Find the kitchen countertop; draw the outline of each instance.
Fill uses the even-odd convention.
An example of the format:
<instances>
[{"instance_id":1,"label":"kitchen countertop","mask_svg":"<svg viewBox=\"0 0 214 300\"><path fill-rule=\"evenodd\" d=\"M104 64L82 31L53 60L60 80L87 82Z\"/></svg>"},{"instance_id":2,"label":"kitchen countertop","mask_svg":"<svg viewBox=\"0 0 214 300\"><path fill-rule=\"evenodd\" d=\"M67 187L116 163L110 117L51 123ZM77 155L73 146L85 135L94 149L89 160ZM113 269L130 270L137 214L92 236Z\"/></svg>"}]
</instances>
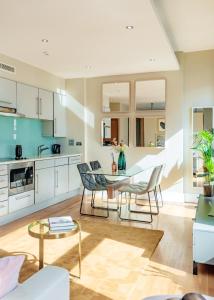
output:
<instances>
[{"instance_id":1,"label":"kitchen countertop","mask_svg":"<svg viewBox=\"0 0 214 300\"><path fill-rule=\"evenodd\" d=\"M80 153L74 153L72 154L55 154L43 155L39 156L29 157L26 159L22 159L18 160L7 158L4 160L5 159L0 159L0 165L15 163L21 163L33 161L44 160L51 159L62 158L67 157L83 155Z\"/></svg>"}]
</instances>

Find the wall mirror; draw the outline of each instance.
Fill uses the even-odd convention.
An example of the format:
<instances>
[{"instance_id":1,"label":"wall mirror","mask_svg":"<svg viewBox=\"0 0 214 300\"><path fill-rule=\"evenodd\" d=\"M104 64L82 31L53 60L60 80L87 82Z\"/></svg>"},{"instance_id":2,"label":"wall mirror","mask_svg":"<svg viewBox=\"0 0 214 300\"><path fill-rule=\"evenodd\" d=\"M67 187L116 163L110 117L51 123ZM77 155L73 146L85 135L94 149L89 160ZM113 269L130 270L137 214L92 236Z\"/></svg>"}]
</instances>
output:
<instances>
[{"instance_id":1,"label":"wall mirror","mask_svg":"<svg viewBox=\"0 0 214 300\"><path fill-rule=\"evenodd\" d=\"M143 111L147 110L151 111L158 110L165 110L165 82L164 78L159 80L154 80L136 81L135 86L135 99L136 111Z\"/></svg>"},{"instance_id":2,"label":"wall mirror","mask_svg":"<svg viewBox=\"0 0 214 300\"><path fill-rule=\"evenodd\" d=\"M122 141L127 145L129 145L129 118L116 118L109 117L103 118L103 119L101 123L102 143L103 146L111 146L115 140L118 144Z\"/></svg>"},{"instance_id":3,"label":"wall mirror","mask_svg":"<svg viewBox=\"0 0 214 300\"><path fill-rule=\"evenodd\" d=\"M140 117L136 118L136 125L135 123L136 131L136 147L165 147L165 116L161 117L154 117L150 116L152 117Z\"/></svg>"},{"instance_id":4,"label":"wall mirror","mask_svg":"<svg viewBox=\"0 0 214 300\"><path fill-rule=\"evenodd\" d=\"M213 130L214 126L214 107L194 107L192 110L192 121L193 139L193 143L198 132L202 130ZM197 151L193 150L193 187L203 187L203 185L205 181L205 177L206 173L204 168L203 161L200 157L199 153Z\"/></svg>"},{"instance_id":5,"label":"wall mirror","mask_svg":"<svg viewBox=\"0 0 214 300\"><path fill-rule=\"evenodd\" d=\"M102 85L102 111L105 112L128 112L130 108L130 83L128 82L121 82L119 83L106 83Z\"/></svg>"}]
</instances>

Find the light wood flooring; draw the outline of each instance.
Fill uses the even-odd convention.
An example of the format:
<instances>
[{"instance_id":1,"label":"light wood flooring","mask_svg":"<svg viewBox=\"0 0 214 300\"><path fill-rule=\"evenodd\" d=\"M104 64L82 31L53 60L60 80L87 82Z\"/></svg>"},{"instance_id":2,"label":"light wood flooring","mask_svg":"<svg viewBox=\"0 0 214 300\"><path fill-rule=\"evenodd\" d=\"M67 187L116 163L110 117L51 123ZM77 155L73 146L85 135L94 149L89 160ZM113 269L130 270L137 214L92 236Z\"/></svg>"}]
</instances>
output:
<instances>
[{"instance_id":1,"label":"light wood flooring","mask_svg":"<svg viewBox=\"0 0 214 300\"><path fill-rule=\"evenodd\" d=\"M192 275L192 219L195 215L195 205L189 204L165 204L159 215L154 217L153 225L148 225L140 223L128 222L123 222L119 221L116 212L111 212L110 219L102 219L103 222L120 223L127 226L133 226L154 229L159 229L164 231L164 235L153 255L149 264L143 272L144 279L143 284L139 290L136 290L132 299L142 299L147 296L158 294L178 294L190 291L195 291L212 296L214 296L214 267L202 265L199 266L199 273L196 277ZM79 210L80 198L76 197L23 218L4 226L0 227L0 239L4 237L4 243L10 243L11 239L16 239L17 230L34 220L44 218L53 215L72 215L73 218L80 218L91 219L91 217L80 217ZM95 299L104 299L101 294ZM80 299L77 294L74 299ZM209 245L202 245L202 247L209 247ZM96 222L96 218L92 218ZM99 222L102 220L99 217Z\"/></svg>"}]
</instances>

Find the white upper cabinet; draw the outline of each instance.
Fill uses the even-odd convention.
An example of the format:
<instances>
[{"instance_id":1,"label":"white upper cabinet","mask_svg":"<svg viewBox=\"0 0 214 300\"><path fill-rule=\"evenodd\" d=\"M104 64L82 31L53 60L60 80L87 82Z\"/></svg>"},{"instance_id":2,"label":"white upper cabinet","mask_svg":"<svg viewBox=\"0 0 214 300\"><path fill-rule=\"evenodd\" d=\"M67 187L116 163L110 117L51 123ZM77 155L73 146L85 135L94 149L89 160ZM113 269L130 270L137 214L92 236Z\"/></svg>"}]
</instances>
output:
<instances>
[{"instance_id":1,"label":"white upper cabinet","mask_svg":"<svg viewBox=\"0 0 214 300\"><path fill-rule=\"evenodd\" d=\"M65 137L67 136L66 123L66 97L67 96L56 93L54 93L54 136L57 137Z\"/></svg>"},{"instance_id":2,"label":"white upper cabinet","mask_svg":"<svg viewBox=\"0 0 214 300\"><path fill-rule=\"evenodd\" d=\"M39 89L39 118L43 120L53 120L53 92L47 91L48 90Z\"/></svg>"},{"instance_id":3,"label":"white upper cabinet","mask_svg":"<svg viewBox=\"0 0 214 300\"><path fill-rule=\"evenodd\" d=\"M9 79L0 78L0 106L14 108L16 108L16 83L15 81L7 80Z\"/></svg>"},{"instance_id":4,"label":"white upper cabinet","mask_svg":"<svg viewBox=\"0 0 214 300\"><path fill-rule=\"evenodd\" d=\"M28 118L38 118L39 114L39 89L35 87L27 85L21 83L17 83L17 112L21 114L23 114Z\"/></svg>"},{"instance_id":5,"label":"white upper cabinet","mask_svg":"<svg viewBox=\"0 0 214 300\"><path fill-rule=\"evenodd\" d=\"M53 93L49 91L41 89L31 86L20 83L17 83L17 112L21 114L23 114L28 118L33 118L45 120L53 120Z\"/></svg>"}]
</instances>

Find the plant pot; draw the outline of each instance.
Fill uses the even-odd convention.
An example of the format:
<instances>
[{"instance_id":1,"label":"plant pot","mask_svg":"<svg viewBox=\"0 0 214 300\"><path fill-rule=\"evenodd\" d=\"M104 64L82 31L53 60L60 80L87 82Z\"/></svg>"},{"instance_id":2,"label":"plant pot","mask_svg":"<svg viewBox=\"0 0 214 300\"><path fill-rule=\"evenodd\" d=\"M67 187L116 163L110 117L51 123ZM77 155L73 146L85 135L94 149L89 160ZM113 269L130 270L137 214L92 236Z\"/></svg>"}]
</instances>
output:
<instances>
[{"instance_id":1,"label":"plant pot","mask_svg":"<svg viewBox=\"0 0 214 300\"><path fill-rule=\"evenodd\" d=\"M207 197L213 197L214 195L214 185L210 183L205 183L203 187L204 189L204 196Z\"/></svg>"}]
</instances>

